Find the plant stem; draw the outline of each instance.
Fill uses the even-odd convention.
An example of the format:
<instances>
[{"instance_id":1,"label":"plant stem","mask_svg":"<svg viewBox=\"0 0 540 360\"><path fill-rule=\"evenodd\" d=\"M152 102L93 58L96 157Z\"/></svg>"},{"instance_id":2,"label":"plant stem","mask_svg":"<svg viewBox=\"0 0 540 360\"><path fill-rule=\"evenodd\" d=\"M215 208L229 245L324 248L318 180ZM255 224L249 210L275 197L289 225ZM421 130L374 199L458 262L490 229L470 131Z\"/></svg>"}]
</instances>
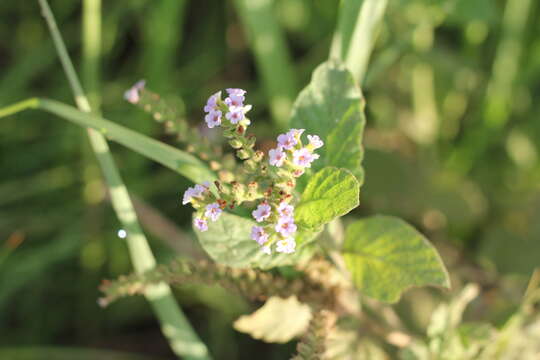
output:
<instances>
[{"instance_id":1,"label":"plant stem","mask_svg":"<svg viewBox=\"0 0 540 360\"><path fill-rule=\"evenodd\" d=\"M127 243L131 258L136 272L142 273L155 267L156 263L146 238L140 226L126 187L123 182L111 154L106 140L99 132L93 129L88 129L88 135L93 149L104 174L105 180L110 192L111 202L119 220L127 232ZM179 356L191 359L209 359L208 351L204 343L199 339L177 304L168 285L161 283L148 289L145 295L151 304L161 323L163 333L167 337L174 352ZM83 91L58 29L52 13L46 0L39 0L43 15L48 25L65 72L72 89L77 105L81 111L90 112L91 107Z\"/></svg>"},{"instance_id":2,"label":"plant stem","mask_svg":"<svg viewBox=\"0 0 540 360\"><path fill-rule=\"evenodd\" d=\"M343 61L351 72L358 83L362 84L364 80L368 62L387 6L388 0L347 0L343 0L338 22L338 28L334 36L330 57L338 58Z\"/></svg>"}]
</instances>

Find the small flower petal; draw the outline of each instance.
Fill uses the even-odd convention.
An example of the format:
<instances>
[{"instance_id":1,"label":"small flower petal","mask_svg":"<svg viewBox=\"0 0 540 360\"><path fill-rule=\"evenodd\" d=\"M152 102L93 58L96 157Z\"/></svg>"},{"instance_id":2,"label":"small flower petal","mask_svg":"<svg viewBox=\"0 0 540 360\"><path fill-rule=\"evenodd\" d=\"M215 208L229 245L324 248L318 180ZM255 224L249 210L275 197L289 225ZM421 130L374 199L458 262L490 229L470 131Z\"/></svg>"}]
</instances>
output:
<instances>
[{"instance_id":1,"label":"small flower petal","mask_svg":"<svg viewBox=\"0 0 540 360\"><path fill-rule=\"evenodd\" d=\"M205 216L209 218L213 221L217 221L220 216L222 212L222 210L219 205L218 203L213 203L206 206Z\"/></svg>"},{"instance_id":2,"label":"small flower petal","mask_svg":"<svg viewBox=\"0 0 540 360\"><path fill-rule=\"evenodd\" d=\"M261 222L268 218L270 216L271 212L271 206L266 203L262 203L258 205L257 209L252 212L253 217L254 217L257 222Z\"/></svg>"},{"instance_id":3,"label":"small flower petal","mask_svg":"<svg viewBox=\"0 0 540 360\"><path fill-rule=\"evenodd\" d=\"M212 128L216 126L220 126L221 124L222 112L218 110L215 111L213 110L205 116L205 120L209 128Z\"/></svg>"},{"instance_id":4,"label":"small flower petal","mask_svg":"<svg viewBox=\"0 0 540 360\"><path fill-rule=\"evenodd\" d=\"M274 166L281 167L285 161L286 155L280 148L275 148L277 149L273 149L269 150L269 163Z\"/></svg>"},{"instance_id":5,"label":"small flower petal","mask_svg":"<svg viewBox=\"0 0 540 360\"><path fill-rule=\"evenodd\" d=\"M277 137L278 145L283 148L289 150L293 148L298 142L295 137L292 134L289 133L285 134L281 134Z\"/></svg>"},{"instance_id":6,"label":"small flower petal","mask_svg":"<svg viewBox=\"0 0 540 360\"><path fill-rule=\"evenodd\" d=\"M251 238L256 241L257 241L258 244L262 245L268 241L269 235L265 231L263 227L257 226L253 226L252 229L251 234Z\"/></svg>"},{"instance_id":7,"label":"small flower petal","mask_svg":"<svg viewBox=\"0 0 540 360\"><path fill-rule=\"evenodd\" d=\"M234 107L229 109L229 112L226 113L226 117L232 124L236 124L242 120L244 119L244 115L243 110L241 107Z\"/></svg>"},{"instance_id":8,"label":"small flower petal","mask_svg":"<svg viewBox=\"0 0 540 360\"><path fill-rule=\"evenodd\" d=\"M322 147L324 144L324 143L320 138L319 136L315 135L307 135L308 141L309 139L309 144L315 149Z\"/></svg>"},{"instance_id":9,"label":"small flower petal","mask_svg":"<svg viewBox=\"0 0 540 360\"><path fill-rule=\"evenodd\" d=\"M297 229L297 227L292 218L288 217L279 217L278 222L275 227L275 230L285 237L288 237L295 233Z\"/></svg>"},{"instance_id":10,"label":"small flower petal","mask_svg":"<svg viewBox=\"0 0 540 360\"><path fill-rule=\"evenodd\" d=\"M195 218L194 221L194 225L199 231L204 232L208 230L208 225L206 220L201 218Z\"/></svg>"},{"instance_id":11,"label":"small flower petal","mask_svg":"<svg viewBox=\"0 0 540 360\"><path fill-rule=\"evenodd\" d=\"M292 253L295 251L296 243L294 239L295 238L288 238L281 240L279 240L276 245L276 251L282 253Z\"/></svg>"}]
</instances>

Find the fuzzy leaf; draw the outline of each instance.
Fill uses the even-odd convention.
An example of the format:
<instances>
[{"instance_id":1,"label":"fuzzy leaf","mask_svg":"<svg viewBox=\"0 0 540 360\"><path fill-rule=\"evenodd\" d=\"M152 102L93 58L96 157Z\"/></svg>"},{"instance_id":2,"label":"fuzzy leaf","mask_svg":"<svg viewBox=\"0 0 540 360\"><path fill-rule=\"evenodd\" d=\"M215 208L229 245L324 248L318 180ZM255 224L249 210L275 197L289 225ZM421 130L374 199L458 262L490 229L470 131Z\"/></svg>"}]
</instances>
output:
<instances>
[{"instance_id":1,"label":"fuzzy leaf","mask_svg":"<svg viewBox=\"0 0 540 360\"><path fill-rule=\"evenodd\" d=\"M264 305L252 314L242 316L234 322L234 328L238 331L246 333L250 335L254 338L268 342L279 343L284 343L304 333L308 326L311 318L311 311L308 305L300 303L294 295L285 300L275 296L269 298Z\"/></svg>"},{"instance_id":2,"label":"fuzzy leaf","mask_svg":"<svg viewBox=\"0 0 540 360\"><path fill-rule=\"evenodd\" d=\"M426 238L411 226L397 218L385 216L376 216L357 221L347 228L343 253L347 266L353 277L355 285L362 293L379 300L392 303L398 301L402 293L411 286L436 285L449 288L450 283L447 271L435 248L428 242Z\"/></svg>"},{"instance_id":3,"label":"fuzzy leaf","mask_svg":"<svg viewBox=\"0 0 540 360\"><path fill-rule=\"evenodd\" d=\"M358 206L359 202L359 191L360 185L357 179L348 170L331 167L326 167L311 177L298 205L295 210L295 221L299 226L309 228L316 228L329 222L338 216L342 216Z\"/></svg>"},{"instance_id":4,"label":"fuzzy leaf","mask_svg":"<svg viewBox=\"0 0 540 360\"><path fill-rule=\"evenodd\" d=\"M326 166L334 166L348 169L356 176L361 185L363 181L363 171L361 163L363 157L362 140L363 130L365 122L364 109L365 104L362 93L349 71L339 62L332 60L322 64L314 71L311 82L300 94L296 100L293 109L291 123L293 127L306 129L307 133L319 135L326 145L317 151L322 157L313 163L314 170L318 170Z\"/></svg>"},{"instance_id":5,"label":"fuzzy leaf","mask_svg":"<svg viewBox=\"0 0 540 360\"><path fill-rule=\"evenodd\" d=\"M252 220L228 213L223 213L217 221L208 223L208 230L204 232L194 230L202 246L212 259L218 263L234 267L250 267L269 268L278 266L291 265L296 263L301 259L310 256L313 251L313 246L308 243L318 234L315 232L310 232L304 231L298 232L295 238L297 243L296 252L291 254L284 254L273 251L271 255L267 255L261 251L261 247L251 237L251 228L257 223Z\"/></svg>"}]
</instances>

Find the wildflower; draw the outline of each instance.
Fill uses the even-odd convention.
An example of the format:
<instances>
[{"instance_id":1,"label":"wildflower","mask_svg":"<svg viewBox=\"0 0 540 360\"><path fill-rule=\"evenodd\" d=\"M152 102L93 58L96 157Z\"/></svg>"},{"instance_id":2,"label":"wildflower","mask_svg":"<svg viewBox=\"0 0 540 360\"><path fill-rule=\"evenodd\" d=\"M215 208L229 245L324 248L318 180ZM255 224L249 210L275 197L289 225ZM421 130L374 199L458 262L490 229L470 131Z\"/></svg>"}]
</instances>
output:
<instances>
[{"instance_id":1,"label":"wildflower","mask_svg":"<svg viewBox=\"0 0 540 360\"><path fill-rule=\"evenodd\" d=\"M252 214L256 221L259 222L263 221L269 217L271 213L271 206L266 203L262 203L258 205L257 209L252 212Z\"/></svg>"},{"instance_id":2,"label":"wildflower","mask_svg":"<svg viewBox=\"0 0 540 360\"><path fill-rule=\"evenodd\" d=\"M189 187L184 193L183 198L182 204L185 205L190 202L192 198L198 196L198 195L194 188Z\"/></svg>"},{"instance_id":3,"label":"wildflower","mask_svg":"<svg viewBox=\"0 0 540 360\"><path fill-rule=\"evenodd\" d=\"M269 236L270 235L265 232L263 227L257 226L252 226L251 238L261 245L268 241Z\"/></svg>"},{"instance_id":4,"label":"wildflower","mask_svg":"<svg viewBox=\"0 0 540 360\"><path fill-rule=\"evenodd\" d=\"M279 148L269 150L269 163L274 166L281 167L286 157L285 153L278 147Z\"/></svg>"},{"instance_id":5,"label":"wildflower","mask_svg":"<svg viewBox=\"0 0 540 360\"><path fill-rule=\"evenodd\" d=\"M196 184L194 187L195 192L196 190L196 196L200 197L203 193L209 189L210 183L207 181L206 181L201 184Z\"/></svg>"},{"instance_id":6,"label":"wildflower","mask_svg":"<svg viewBox=\"0 0 540 360\"><path fill-rule=\"evenodd\" d=\"M282 253L288 253L286 254L292 253L295 251L296 243L294 239L295 238L288 238L284 239L277 242L276 251Z\"/></svg>"},{"instance_id":7,"label":"wildflower","mask_svg":"<svg viewBox=\"0 0 540 360\"><path fill-rule=\"evenodd\" d=\"M275 227L275 230L281 234L282 236L286 237L290 236L296 232L297 228L296 224L295 224L293 219L289 217L280 217Z\"/></svg>"},{"instance_id":8,"label":"wildflower","mask_svg":"<svg viewBox=\"0 0 540 360\"><path fill-rule=\"evenodd\" d=\"M228 110L230 111L226 113L226 117L232 124L236 124L240 121L243 120L244 116L243 110L244 109L235 107Z\"/></svg>"},{"instance_id":9,"label":"wildflower","mask_svg":"<svg viewBox=\"0 0 540 360\"><path fill-rule=\"evenodd\" d=\"M305 130L306 129L290 129L288 133L287 134L293 137L298 141L301 135Z\"/></svg>"},{"instance_id":10,"label":"wildflower","mask_svg":"<svg viewBox=\"0 0 540 360\"><path fill-rule=\"evenodd\" d=\"M140 98L140 91L144 89L145 85L145 80L140 80L124 93L124 99L133 104L137 104L139 102Z\"/></svg>"},{"instance_id":11,"label":"wildflower","mask_svg":"<svg viewBox=\"0 0 540 360\"><path fill-rule=\"evenodd\" d=\"M243 102L245 99L244 94L245 96L246 91L241 89L233 88L232 88L225 89L229 95L224 101L227 106L231 107L235 107L242 108L243 106Z\"/></svg>"},{"instance_id":12,"label":"wildflower","mask_svg":"<svg viewBox=\"0 0 540 360\"><path fill-rule=\"evenodd\" d=\"M278 141L278 146L288 150L292 149L298 142L294 136L290 132L285 134L280 134L277 139Z\"/></svg>"},{"instance_id":13,"label":"wildflower","mask_svg":"<svg viewBox=\"0 0 540 360\"><path fill-rule=\"evenodd\" d=\"M261 249L262 252L268 255L271 255L271 248L268 246L263 246Z\"/></svg>"},{"instance_id":14,"label":"wildflower","mask_svg":"<svg viewBox=\"0 0 540 360\"><path fill-rule=\"evenodd\" d=\"M222 112L218 110L213 110L205 116L205 120L209 128L212 128L216 126L220 126L221 122Z\"/></svg>"},{"instance_id":15,"label":"wildflower","mask_svg":"<svg viewBox=\"0 0 540 360\"><path fill-rule=\"evenodd\" d=\"M208 113L218 110L218 99L222 98L221 97L221 91L219 91L212 95L211 95L207 101L207 103L204 108L204 111Z\"/></svg>"},{"instance_id":16,"label":"wildflower","mask_svg":"<svg viewBox=\"0 0 540 360\"><path fill-rule=\"evenodd\" d=\"M213 221L215 221L218 219L222 212L222 210L220 207L218 203L214 203L207 205L206 208L205 216L209 218Z\"/></svg>"},{"instance_id":17,"label":"wildflower","mask_svg":"<svg viewBox=\"0 0 540 360\"><path fill-rule=\"evenodd\" d=\"M285 202L281 202L278 207L277 209L280 216L280 217L285 218L291 218L293 217L294 207L291 205Z\"/></svg>"},{"instance_id":18,"label":"wildflower","mask_svg":"<svg viewBox=\"0 0 540 360\"><path fill-rule=\"evenodd\" d=\"M306 148L302 148L293 152L293 163L298 166L305 167L311 167L311 162L319 158L319 154L314 154Z\"/></svg>"},{"instance_id":19,"label":"wildflower","mask_svg":"<svg viewBox=\"0 0 540 360\"><path fill-rule=\"evenodd\" d=\"M319 136L315 135L307 135L307 137L312 148L315 149L322 147L324 144L324 143L320 138Z\"/></svg>"},{"instance_id":20,"label":"wildflower","mask_svg":"<svg viewBox=\"0 0 540 360\"><path fill-rule=\"evenodd\" d=\"M195 218L194 221L194 226L202 232L204 232L208 230L208 227L207 222L205 219L201 218Z\"/></svg>"}]
</instances>

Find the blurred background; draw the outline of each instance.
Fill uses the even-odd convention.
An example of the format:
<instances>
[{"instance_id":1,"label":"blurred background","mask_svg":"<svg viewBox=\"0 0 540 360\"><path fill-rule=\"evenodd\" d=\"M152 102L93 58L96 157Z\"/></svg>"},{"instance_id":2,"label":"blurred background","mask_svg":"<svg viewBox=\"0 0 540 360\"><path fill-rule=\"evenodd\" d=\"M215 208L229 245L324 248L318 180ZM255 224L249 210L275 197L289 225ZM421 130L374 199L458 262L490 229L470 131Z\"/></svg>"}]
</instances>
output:
<instances>
[{"instance_id":1,"label":"blurred background","mask_svg":"<svg viewBox=\"0 0 540 360\"><path fill-rule=\"evenodd\" d=\"M518 306L529 276L540 261L540 172L538 157L540 134L540 6L533 0L390 0L362 85L367 104L367 126L364 139L366 178L359 207L350 218L379 213L401 216L421 230L439 248L457 289L470 280L482 285L480 305L468 317L501 325ZM69 359L83 359L76 348L95 348L137 353L124 359L174 359L144 298L128 298L104 310L96 305L99 281L132 271L124 241L117 236L120 227L108 201L99 168L81 128L42 112L30 111L0 120L0 348L27 349L32 346L46 346L52 355L57 347L74 348ZM101 39L95 19L83 19L83 5L80 1L50 0L51 5L87 92L106 118L169 143L175 142L146 114L122 100L123 91L143 77L150 89L176 101L184 117L196 127L203 121L202 107L210 93L229 86L247 89L255 133L261 143L275 137L286 119L295 96L308 83L313 68L327 59L338 15L338 0L251 0L222 1L142 0L102 2ZM37 2L2 1L0 7L0 107L33 95L74 103ZM176 174L116 144L110 144L126 185L137 200L139 215L160 263L179 256L200 256L190 232L191 208L180 206L180 195L190 183ZM232 329L232 320L258 307L215 287L193 286L176 288L180 304L212 353L228 359L283 359L294 351L294 343L271 346ZM423 334L431 309L447 295L431 288L411 290L395 308L415 333ZM82 26L94 29L95 36L82 43Z\"/></svg>"}]
</instances>

